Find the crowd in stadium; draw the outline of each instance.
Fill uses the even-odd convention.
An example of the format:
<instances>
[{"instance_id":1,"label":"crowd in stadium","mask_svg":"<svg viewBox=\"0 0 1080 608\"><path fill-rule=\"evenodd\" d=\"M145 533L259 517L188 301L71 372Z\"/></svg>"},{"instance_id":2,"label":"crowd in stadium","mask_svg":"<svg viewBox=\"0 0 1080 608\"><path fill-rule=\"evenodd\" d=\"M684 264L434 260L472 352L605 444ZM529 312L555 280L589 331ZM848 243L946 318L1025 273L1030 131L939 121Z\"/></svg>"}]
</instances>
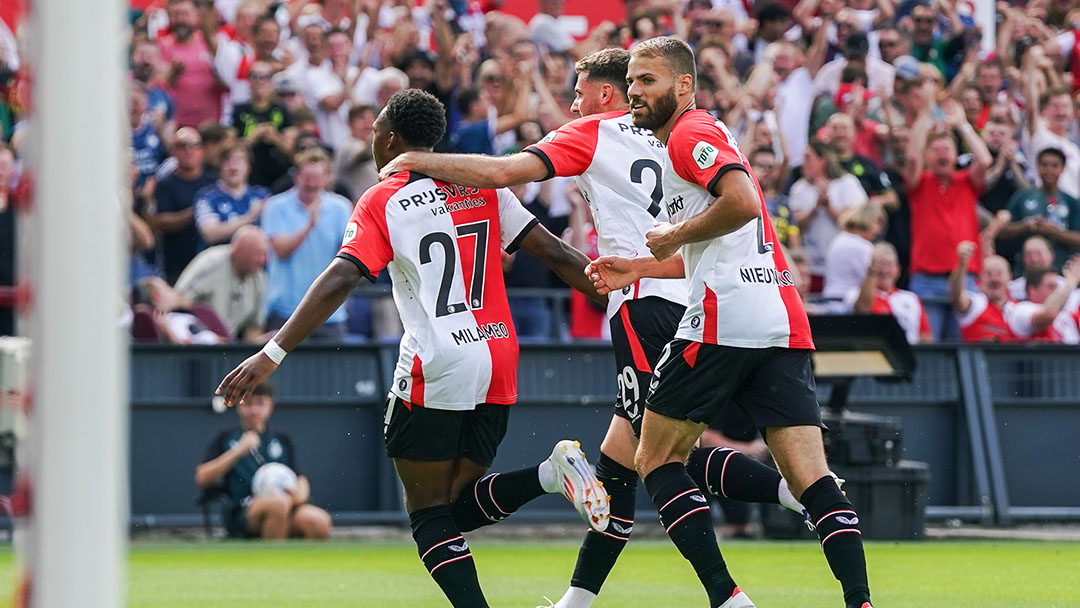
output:
<instances>
[{"instance_id":1,"label":"crowd in stadium","mask_svg":"<svg viewBox=\"0 0 1080 608\"><path fill-rule=\"evenodd\" d=\"M725 122L750 160L810 314L893 313L912 343L940 340L1080 342L1080 264L1068 262L1080 247L1080 4L1075 0L998 1L994 45L985 45L970 2L943 0L625 0L625 20L575 32L580 20L562 19L564 0L538 0L537 12L528 23L500 9L498 0L467 3L462 0L163 0L131 13L129 101L131 164L130 226L132 307L128 320L137 339L185 343L263 340L293 312L308 286L336 254L354 201L378 179L370 148L373 121L392 93L407 88L425 89L444 102L449 131L436 150L491 154L517 152L572 119L576 60L607 46L629 47L652 36L675 35L691 43L698 61L697 104ZM6 144L0 149L0 280L13 284L14 214L8 200L27 190L22 161L30 74L10 31L0 37L0 124ZM583 298L541 297L530 291L510 299L518 332L524 338L605 338L604 311ZM548 229L595 257L596 238L585 201L571 178L556 178L513 190ZM315 336L315 340L395 339L402 331L387 291L377 287L359 291ZM507 287L567 290L541 263L520 252L503 260ZM555 309L566 306L570 322L559 326Z\"/></svg>"}]
</instances>

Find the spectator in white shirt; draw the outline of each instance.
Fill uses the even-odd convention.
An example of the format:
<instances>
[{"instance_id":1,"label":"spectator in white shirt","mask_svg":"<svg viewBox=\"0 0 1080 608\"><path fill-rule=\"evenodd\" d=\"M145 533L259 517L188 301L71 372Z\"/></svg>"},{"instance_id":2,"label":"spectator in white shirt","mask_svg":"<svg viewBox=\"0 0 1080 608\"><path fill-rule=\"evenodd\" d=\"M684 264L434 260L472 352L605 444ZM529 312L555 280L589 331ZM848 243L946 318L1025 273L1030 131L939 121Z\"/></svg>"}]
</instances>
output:
<instances>
[{"instance_id":1,"label":"spectator in white shirt","mask_svg":"<svg viewBox=\"0 0 1080 608\"><path fill-rule=\"evenodd\" d=\"M780 126L786 140L789 164L793 168L801 165L808 138L808 131L813 103L813 81L824 60L826 43L823 31L818 31L807 55L797 43L786 41L775 42L769 45L763 65L770 65L779 79L774 104L778 110Z\"/></svg>"},{"instance_id":2,"label":"spectator in white shirt","mask_svg":"<svg viewBox=\"0 0 1080 608\"><path fill-rule=\"evenodd\" d=\"M884 228L885 214L880 205L869 201L842 213L838 222L842 231L833 238L827 250L823 296L829 303L829 310L836 314L848 314L852 312L855 301L865 280L871 261L874 246L873 242Z\"/></svg>"},{"instance_id":3,"label":"spectator in white shirt","mask_svg":"<svg viewBox=\"0 0 1080 608\"><path fill-rule=\"evenodd\" d=\"M349 137L348 113L352 105L352 92L360 75L360 69L356 66L349 65L349 55L352 48L349 34L341 30L334 30L327 35L326 41L329 52L329 60L318 68L308 72L309 93L315 102L312 106L322 139L330 147L335 148Z\"/></svg>"},{"instance_id":4,"label":"spectator in white shirt","mask_svg":"<svg viewBox=\"0 0 1080 608\"><path fill-rule=\"evenodd\" d=\"M1068 130L1073 118L1073 107L1071 95L1067 89L1054 89L1040 95L1034 94L1035 86L1029 86L1030 101L1028 111L1028 128L1024 130L1029 162L1030 166L1035 166L1038 154L1046 148L1056 148L1061 150L1065 156L1065 168L1059 181L1059 189L1073 198L1080 198L1080 147L1068 139Z\"/></svg>"},{"instance_id":5,"label":"spectator in white shirt","mask_svg":"<svg viewBox=\"0 0 1080 608\"><path fill-rule=\"evenodd\" d=\"M867 202L868 198L865 191L856 177L844 171L832 149L828 145L813 139L806 148L802 168L802 177L792 185L789 196L789 203L803 237L802 244L809 257L812 280L811 293L820 293L826 269L826 253L831 242L840 230L836 220L847 210Z\"/></svg>"}]
</instances>

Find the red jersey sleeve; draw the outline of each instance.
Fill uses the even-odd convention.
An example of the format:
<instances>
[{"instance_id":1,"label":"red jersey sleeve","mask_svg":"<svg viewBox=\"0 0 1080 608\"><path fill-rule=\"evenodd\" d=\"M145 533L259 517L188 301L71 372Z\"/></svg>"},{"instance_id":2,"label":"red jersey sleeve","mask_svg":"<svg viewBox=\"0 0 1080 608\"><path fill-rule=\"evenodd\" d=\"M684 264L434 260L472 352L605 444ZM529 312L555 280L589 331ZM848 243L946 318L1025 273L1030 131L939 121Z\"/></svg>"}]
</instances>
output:
<instances>
[{"instance_id":1,"label":"red jersey sleeve","mask_svg":"<svg viewBox=\"0 0 1080 608\"><path fill-rule=\"evenodd\" d=\"M357 203L349 222L346 227L341 247L336 257L342 258L356 264L363 276L374 282L380 272L394 257L390 241L386 219L386 205L391 195L397 190L398 186L391 186L387 183L398 181L394 178L367 190ZM408 176L407 171L399 175Z\"/></svg>"},{"instance_id":2,"label":"red jersey sleeve","mask_svg":"<svg viewBox=\"0 0 1080 608\"><path fill-rule=\"evenodd\" d=\"M678 175L687 181L697 184L711 193L716 182L728 171L737 169L749 172L744 164L745 160L732 135L725 125L704 111L696 111L692 115L677 124L668 141L668 151L673 168Z\"/></svg>"},{"instance_id":3,"label":"red jersey sleeve","mask_svg":"<svg viewBox=\"0 0 1080 608\"><path fill-rule=\"evenodd\" d=\"M929 323L927 315L925 310L920 300L920 335L932 333L932 329Z\"/></svg>"},{"instance_id":4,"label":"red jersey sleeve","mask_svg":"<svg viewBox=\"0 0 1080 608\"><path fill-rule=\"evenodd\" d=\"M539 142L527 147L525 151L537 155L546 165L548 172L546 179L558 176L578 176L585 172L592 163L597 148L600 121L609 115L605 113L576 119L551 132Z\"/></svg>"}]
</instances>

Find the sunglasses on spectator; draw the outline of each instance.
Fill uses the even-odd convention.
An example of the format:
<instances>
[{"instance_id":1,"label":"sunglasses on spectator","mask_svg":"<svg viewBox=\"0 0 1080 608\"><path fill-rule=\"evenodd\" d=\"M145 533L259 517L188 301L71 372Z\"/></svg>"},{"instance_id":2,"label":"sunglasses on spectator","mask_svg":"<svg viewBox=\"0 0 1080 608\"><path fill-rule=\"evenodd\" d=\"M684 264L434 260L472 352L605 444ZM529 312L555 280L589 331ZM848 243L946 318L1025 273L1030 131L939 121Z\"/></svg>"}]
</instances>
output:
<instances>
[{"instance_id":1,"label":"sunglasses on spectator","mask_svg":"<svg viewBox=\"0 0 1080 608\"><path fill-rule=\"evenodd\" d=\"M933 17L916 17L912 20L917 23L933 23L937 20Z\"/></svg>"},{"instance_id":2,"label":"sunglasses on spectator","mask_svg":"<svg viewBox=\"0 0 1080 608\"><path fill-rule=\"evenodd\" d=\"M250 74L250 80L271 80L273 76L269 73L254 73L254 72Z\"/></svg>"},{"instance_id":3,"label":"sunglasses on spectator","mask_svg":"<svg viewBox=\"0 0 1080 608\"><path fill-rule=\"evenodd\" d=\"M183 149L198 148L202 147L201 142L183 141L175 141L175 147L179 149Z\"/></svg>"},{"instance_id":4,"label":"sunglasses on spectator","mask_svg":"<svg viewBox=\"0 0 1080 608\"><path fill-rule=\"evenodd\" d=\"M697 23L706 26L716 28L721 28L727 25L727 22L720 20L702 20Z\"/></svg>"},{"instance_id":5,"label":"sunglasses on spectator","mask_svg":"<svg viewBox=\"0 0 1080 608\"><path fill-rule=\"evenodd\" d=\"M492 83L497 82L503 82L503 75L487 75L483 77L483 81Z\"/></svg>"}]
</instances>

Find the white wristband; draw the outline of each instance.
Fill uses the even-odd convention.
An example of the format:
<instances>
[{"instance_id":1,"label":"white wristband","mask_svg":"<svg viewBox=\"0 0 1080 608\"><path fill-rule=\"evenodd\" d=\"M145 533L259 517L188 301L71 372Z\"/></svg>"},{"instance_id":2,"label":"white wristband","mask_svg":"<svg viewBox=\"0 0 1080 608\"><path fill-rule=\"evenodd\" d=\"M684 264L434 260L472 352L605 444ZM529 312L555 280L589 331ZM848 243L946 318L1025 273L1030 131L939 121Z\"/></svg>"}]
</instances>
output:
<instances>
[{"instance_id":1,"label":"white wristband","mask_svg":"<svg viewBox=\"0 0 1080 608\"><path fill-rule=\"evenodd\" d=\"M263 353L275 363L279 365L288 353L282 348L271 338L264 346L261 352Z\"/></svg>"}]
</instances>

